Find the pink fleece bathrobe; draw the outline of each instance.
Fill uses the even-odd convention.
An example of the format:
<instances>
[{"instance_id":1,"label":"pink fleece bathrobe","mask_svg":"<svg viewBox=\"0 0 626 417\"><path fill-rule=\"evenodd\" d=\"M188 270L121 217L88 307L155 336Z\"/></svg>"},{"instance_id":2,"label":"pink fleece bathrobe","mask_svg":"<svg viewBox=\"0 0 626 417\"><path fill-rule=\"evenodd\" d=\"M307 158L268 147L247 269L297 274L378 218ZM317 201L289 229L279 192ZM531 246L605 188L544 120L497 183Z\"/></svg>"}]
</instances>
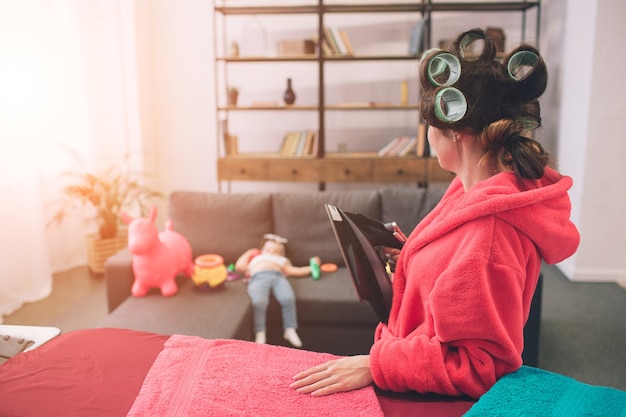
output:
<instances>
[{"instance_id":1,"label":"pink fleece bathrobe","mask_svg":"<svg viewBox=\"0 0 626 417\"><path fill-rule=\"evenodd\" d=\"M428 392L458 396L464 394L477 398L485 392L502 376L520 368L522 363L523 331L540 270L542 259L552 264L571 256L578 247L579 235L570 218L571 203L566 191L573 185L570 179L547 167L542 179L518 181L512 172L501 173L477 184L466 193L458 177L454 180L438 205L413 231L401 252L393 283L393 302L388 324L379 324L370 356L372 374L376 385L384 390Z\"/></svg>"}]
</instances>

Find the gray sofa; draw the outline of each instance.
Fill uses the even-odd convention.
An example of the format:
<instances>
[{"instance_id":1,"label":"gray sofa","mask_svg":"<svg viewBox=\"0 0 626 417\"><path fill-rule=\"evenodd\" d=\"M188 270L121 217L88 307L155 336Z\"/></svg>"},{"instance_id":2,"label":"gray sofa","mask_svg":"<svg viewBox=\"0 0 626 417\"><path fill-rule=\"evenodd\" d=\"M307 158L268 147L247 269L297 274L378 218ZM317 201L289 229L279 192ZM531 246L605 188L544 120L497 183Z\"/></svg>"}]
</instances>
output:
<instances>
[{"instance_id":1,"label":"gray sofa","mask_svg":"<svg viewBox=\"0 0 626 417\"><path fill-rule=\"evenodd\" d=\"M442 197L446 184L427 187L386 187L375 190L343 191L324 191L305 193L267 193L221 194L182 191L172 193L169 199L168 215L174 226L190 243L194 257L213 252L224 257L226 265L232 263L246 250L257 246L263 234L274 233L288 238L287 255L295 265L308 265L311 256L320 256L323 262L332 262L341 266L337 272L323 273L319 280L308 278L290 278L296 297L300 335L305 349L342 355L367 353L372 343L374 329L377 323L376 315L366 302L360 302L343 261L324 208L324 203L331 203L346 211L359 212L384 222L395 221L408 234ZM253 340L251 306L243 280L227 282L223 289L209 291L197 289L189 278L178 277L179 292L173 297L163 297L155 288L145 297L138 298L130 296L130 289L134 279L131 266L132 256L126 249L109 258L104 266L109 314L97 327L118 327L164 334L184 334L212 338L229 338ZM278 304L273 299L268 312L268 343L285 345L282 339L282 323Z\"/></svg>"}]
</instances>

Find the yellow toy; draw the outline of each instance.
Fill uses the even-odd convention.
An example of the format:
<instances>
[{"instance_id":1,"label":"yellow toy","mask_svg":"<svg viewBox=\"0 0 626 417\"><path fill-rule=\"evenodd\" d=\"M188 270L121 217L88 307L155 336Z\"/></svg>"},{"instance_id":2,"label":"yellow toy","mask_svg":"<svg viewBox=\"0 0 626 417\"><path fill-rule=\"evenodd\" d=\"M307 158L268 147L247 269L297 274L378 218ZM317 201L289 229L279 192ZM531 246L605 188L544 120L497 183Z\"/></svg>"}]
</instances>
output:
<instances>
[{"instance_id":1,"label":"yellow toy","mask_svg":"<svg viewBox=\"0 0 626 417\"><path fill-rule=\"evenodd\" d=\"M222 256L215 254L206 254L197 257L195 260L194 272L192 276L193 282L199 287L211 289L216 289L223 286L227 277L227 272Z\"/></svg>"}]
</instances>

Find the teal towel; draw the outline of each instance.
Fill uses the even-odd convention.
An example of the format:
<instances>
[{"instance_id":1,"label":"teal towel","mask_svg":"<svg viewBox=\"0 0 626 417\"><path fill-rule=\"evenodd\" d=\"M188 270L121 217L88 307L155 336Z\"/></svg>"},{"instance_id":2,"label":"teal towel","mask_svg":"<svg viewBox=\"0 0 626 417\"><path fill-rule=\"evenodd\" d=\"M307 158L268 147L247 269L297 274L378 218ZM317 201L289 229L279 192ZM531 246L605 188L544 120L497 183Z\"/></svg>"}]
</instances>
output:
<instances>
[{"instance_id":1,"label":"teal towel","mask_svg":"<svg viewBox=\"0 0 626 417\"><path fill-rule=\"evenodd\" d=\"M503 377L471 407L464 417L488 417L492 416L507 417L617 417L626 417L626 392L607 387L589 385L566 376L535 368L524 366L517 371Z\"/></svg>"}]
</instances>

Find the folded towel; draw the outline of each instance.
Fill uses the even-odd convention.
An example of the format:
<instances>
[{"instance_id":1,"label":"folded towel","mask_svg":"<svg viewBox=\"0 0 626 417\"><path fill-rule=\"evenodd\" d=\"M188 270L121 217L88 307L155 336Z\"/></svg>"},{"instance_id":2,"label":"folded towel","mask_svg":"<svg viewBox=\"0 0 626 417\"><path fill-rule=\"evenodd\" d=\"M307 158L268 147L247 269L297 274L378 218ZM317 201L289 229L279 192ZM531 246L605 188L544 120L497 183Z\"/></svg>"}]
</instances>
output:
<instances>
[{"instance_id":1,"label":"folded towel","mask_svg":"<svg viewBox=\"0 0 626 417\"><path fill-rule=\"evenodd\" d=\"M479 400L464 416L465 417L506 416L559 417L626 417L626 392L607 387L588 385L566 376L535 368L524 366L517 371L503 377L486 393Z\"/></svg>"},{"instance_id":2,"label":"folded towel","mask_svg":"<svg viewBox=\"0 0 626 417\"><path fill-rule=\"evenodd\" d=\"M310 367L337 357L333 355L236 340L210 340L192 336L173 335L168 340L148 373L140 391L129 413L129 417L149 416L220 417L243 416L352 416L374 417L383 415L373 387L321 397L299 394L289 387L295 374Z\"/></svg>"}]
</instances>

